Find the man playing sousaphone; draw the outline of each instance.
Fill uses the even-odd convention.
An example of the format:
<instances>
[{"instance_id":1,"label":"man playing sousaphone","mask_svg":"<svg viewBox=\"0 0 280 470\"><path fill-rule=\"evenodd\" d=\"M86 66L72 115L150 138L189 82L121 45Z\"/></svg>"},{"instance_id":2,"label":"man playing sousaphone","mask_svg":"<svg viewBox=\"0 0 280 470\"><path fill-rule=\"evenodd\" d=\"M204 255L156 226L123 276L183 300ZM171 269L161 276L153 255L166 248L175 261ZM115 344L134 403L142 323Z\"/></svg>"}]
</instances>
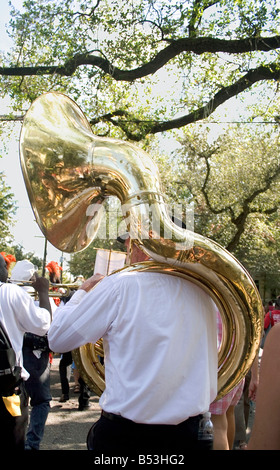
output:
<instances>
[{"instance_id":1,"label":"man playing sousaphone","mask_svg":"<svg viewBox=\"0 0 280 470\"><path fill-rule=\"evenodd\" d=\"M52 349L62 351L72 350L86 343L94 343L102 336L105 354L106 388L100 399L101 416L90 432L88 438L88 448L98 455L159 454L184 454L187 450L212 448L212 441L198 441L198 428L200 420L217 394L217 343L215 306L210 298L202 289L186 280L162 273L122 271L104 278L97 274L86 280L65 306L57 310L49 332L49 340ZM143 252L133 245L133 262L138 261L137 250L143 256Z\"/></svg>"},{"instance_id":2,"label":"man playing sousaphone","mask_svg":"<svg viewBox=\"0 0 280 470\"><path fill-rule=\"evenodd\" d=\"M110 195L119 199L127 230L153 261L141 268L128 267L103 279L96 275L86 281L54 318L49 337L51 348L61 352L83 347L87 343L94 343L102 336L105 350L106 385L100 400L103 413L89 438L89 448L96 452L126 454L128 448L133 452L175 452L202 447L197 441L197 431L201 416L215 398L227 393L245 375L255 358L262 330L263 307L259 293L249 273L229 252L212 240L195 233L192 226L187 230L176 227L168 215L160 180L160 171L146 152L131 143L95 136L88 121L79 107L65 95L57 93L46 93L35 100L26 114L21 131L20 144L21 164L29 196L38 222L47 239L58 249L70 253L84 250L95 238L102 215L100 209ZM219 351L218 388L217 381L216 310L209 297L216 303L225 325L225 338ZM58 164L53 166L52 179L57 191L55 202L48 192L38 193L42 178L49 177L49 159ZM153 215L153 236L149 236L151 208ZM62 191L60 185L62 178L67 182L68 192ZM147 222L147 226L139 227L139 220ZM94 361L86 361L89 368ZM69 168L69 156L73 157Z\"/></svg>"}]
</instances>

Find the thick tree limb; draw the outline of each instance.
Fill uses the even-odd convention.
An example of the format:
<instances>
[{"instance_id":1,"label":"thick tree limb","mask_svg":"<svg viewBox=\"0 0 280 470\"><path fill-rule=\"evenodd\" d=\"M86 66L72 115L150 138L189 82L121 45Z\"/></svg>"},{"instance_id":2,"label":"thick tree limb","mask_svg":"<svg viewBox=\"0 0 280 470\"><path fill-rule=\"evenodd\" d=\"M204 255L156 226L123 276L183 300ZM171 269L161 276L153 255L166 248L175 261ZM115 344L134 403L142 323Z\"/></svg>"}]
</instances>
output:
<instances>
[{"instance_id":1,"label":"thick tree limb","mask_svg":"<svg viewBox=\"0 0 280 470\"><path fill-rule=\"evenodd\" d=\"M262 52L280 48L280 35L268 38L253 38L238 40L223 40L207 37L178 39L157 54L150 62L133 70L122 70L115 67L105 58L87 54L79 54L62 66L6 67L0 68L0 75L11 76L23 76L57 74L71 76L79 66L88 65L99 68L117 80L132 81L157 71L171 59L182 52L192 52L199 55L205 52L226 52L232 54L257 50ZM205 118L212 114L216 108L238 94L251 87L255 82L266 80L280 80L280 67L276 62L257 67L249 71L231 85L223 87L203 106L179 118L158 122L153 121L147 122L137 121L123 111L119 111L100 117L98 121L106 121L121 128L130 140L139 141L148 134L154 134L173 129L182 127ZM137 131L133 130L136 123Z\"/></svg>"},{"instance_id":2,"label":"thick tree limb","mask_svg":"<svg viewBox=\"0 0 280 470\"><path fill-rule=\"evenodd\" d=\"M229 99L249 88L256 82L266 80L280 80L280 65L273 63L251 70L233 84L222 88L209 100L207 104L199 108L192 112L178 118L169 120L162 122L145 122L129 120L129 115L120 110L103 116L98 119L100 121L107 121L122 128L122 129L131 140L138 141L148 134L154 134L177 128L183 127L189 124L206 118L214 112L217 107L224 103ZM139 124L138 131L134 133L129 129L131 123L135 123ZM96 124L98 120L95 120L90 123ZM121 119L114 119L117 116L121 117ZM122 119L126 115L127 121Z\"/></svg>"},{"instance_id":3,"label":"thick tree limb","mask_svg":"<svg viewBox=\"0 0 280 470\"><path fill-rule=\"evenodd\" d=\"M274 181L279 177L280 173L280 165L272 175L268 176L265 180L264 184L259 188L252 192L252 194L246 198L243 202L242 212L236 217L231 217L232 222L236 228L236 232L232 239L227 246L228 251L233 251L237 246L244 231L248 216L253 213L258 213L259 211L252 208L251 203L256 199L258 195L265 193L271 186ZM272 214L278 210L278 207L273 207L263 212L268 214Z\"/></svg>"},{"instance_id":4,"label":"thick tree limb","mask_svg":"<svg viewBox=\"0 0 280 470\"><path fill-rule=\"evenodd\" d=\"M7 76L22 76L43 75L58 74L64 76L69 76L73 75L78 67L84 65L89 65L100 68L104 72L111 75L115 80L130 81L147 76L154 73L179 54L183 52L192 52L199 55L206 52L213 53L222 52L232 54L236 54L255 51L270 51L280 48L280 36L264 38L260 37L236 40L223 40L209 37L187 38L178 39L174 41L161 51L151 60L147 63L133 70L123 70L116 67L108 60L103 57L90 54L78 54L61 66L3 67L0 68L0 75Z\"/></svg>"},{"instance_id":5,"label":"thick tree limb","mask_svg":"<svg viewBox=\"0 0 280 470\"><path fill-rule=\"evenodd\" d=\"M150 133L156 133L161 132L175 128L179 128L191 123L204 119L214 112L216 108L231 98L246 90L259 81L268 80L280 80L280 65L273 63L251 70L233 84L222 88L216 93L212 99L210 99L206 105L199 108L193 112L176 119L156 124L150 129Z\"/></svg>"}]
</instances>

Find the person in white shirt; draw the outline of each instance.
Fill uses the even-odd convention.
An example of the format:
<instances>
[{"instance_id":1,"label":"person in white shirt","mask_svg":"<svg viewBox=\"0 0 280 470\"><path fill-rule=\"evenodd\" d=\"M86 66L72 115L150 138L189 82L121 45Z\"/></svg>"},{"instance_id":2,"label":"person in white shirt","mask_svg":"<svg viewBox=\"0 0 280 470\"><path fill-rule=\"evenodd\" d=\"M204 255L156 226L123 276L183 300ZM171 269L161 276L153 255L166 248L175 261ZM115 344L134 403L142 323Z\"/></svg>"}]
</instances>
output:
<instances>
[{"instance_id":1,"label":"person in white shirt","mask_svg":"<svg viewBox=\"0 0 280 470\"><path fill-rule=\"evenodd\" d=\"M30 332L26 332L24 336L22 352L23 352L23 362L24 368L28 371L29 376L24 385L29 399L29 405L30 409L29 418L29 422L25 442L25 450L39 450L41 442L43 438L46 422L50 408L50 402L52 398L50 387L50 360L49 355L50 351L48 346L47 335L41 336L36 335ZM30 281L36 271L35 265L28 260L20 260L15 265L11 271L10 282L23 281ZM52 298L49 298L52 314L57 307ZM30 294L35 293L34 289L28 285L21 288L24 289ZM38 300L33 300L36 306L40 305Z\"/></svg>"},{"instance_id":2,"label":"person in white shirt","mask_svg":"<svg viewBox=\"0 0 280 470\"><path fill-rule=\"evenodd\" d=\"M8 450L24 450L25 433L26 429L28 414L27 402L23 384L29 377L28 372L24 369L22 351L23 339L25 332L30 332L42 336L47 333L50 325L50 314L51 310L48 293L49 289L49 282L47 279L40 277L35 272L32 286L38 293L40 306L35 306L34 302L31 296L20 287L18 285L7 283L8 273L4 258L0 254L0 321L8 335L16 355L17 361L22 370L21 375L23 382L19 384L17 392L20 396L21 412L21 416L12 416L5 405L4 400L0 400L0 436L1 448Z\"/></svg>"},{"instance_id":3,"label":"person in white shirt","mask_svg":"<svg viewBox=\"0 0 280 470\"><path fill-rule=\"evenodd\" d=\"M106 386L100 400L101 416L88 435L88 448L97 454L124 455L129 453L182 452L202 446L197 440L198 424L202 414L208 411L210 404L217 395L217 338L215 305L207 294L198 286L181 278L162 273L121 271L104 278L100 275L95 275L85 281L67 304L56 311L48 336L51 349L55 351L69 351L88 343L94 343L102 336L104 345Z\"/></svg>"}]
</instances>

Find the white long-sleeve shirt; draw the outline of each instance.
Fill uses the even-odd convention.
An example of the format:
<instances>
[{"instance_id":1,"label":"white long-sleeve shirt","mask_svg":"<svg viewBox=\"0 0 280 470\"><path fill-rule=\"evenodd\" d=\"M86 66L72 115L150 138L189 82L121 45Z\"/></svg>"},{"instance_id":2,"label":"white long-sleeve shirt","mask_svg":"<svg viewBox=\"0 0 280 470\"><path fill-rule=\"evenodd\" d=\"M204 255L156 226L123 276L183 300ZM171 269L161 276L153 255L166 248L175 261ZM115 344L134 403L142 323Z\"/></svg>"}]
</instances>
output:
<instances>
[{"instance_id":1,"label":"white long-sleeve shirt","mask_svg":"<svg viewBox=\"0 0 280 470\"><path fill-rule=\"evenodd\" d=\"M16 354L17 363L22 367L21 377L25 380L29 377L28 373L23 367L22 349L24 332L30 332L37 335L42 336L47 333L50 325L50 313L46 309L35 306L33 298L19 286L12 284L0 283L0 320L8 334L13 348Z\"/></svg>"},{"instance_id":2,"label":"white long-sleeve shirt","mask_svg":"<svg viewBox=\"0 0 280 470\"><path fill-rule=\"evenodd\" d=\"M105 372L106 388L100 399L100 405L105 411L114 413L137 422L156 424L176 424L190 417L207 411L211 402L215 399L217 392L217 347L216 314L215 306L210 298L201 288L183 279L162 273L133 272L133 273L120 272L105 278L89 293L79 289L66 305L56 310L48 335L50 346L53 351L65 352L89 343L94 343L102 336L105 355Z\"/></svg>"}]
</instances>

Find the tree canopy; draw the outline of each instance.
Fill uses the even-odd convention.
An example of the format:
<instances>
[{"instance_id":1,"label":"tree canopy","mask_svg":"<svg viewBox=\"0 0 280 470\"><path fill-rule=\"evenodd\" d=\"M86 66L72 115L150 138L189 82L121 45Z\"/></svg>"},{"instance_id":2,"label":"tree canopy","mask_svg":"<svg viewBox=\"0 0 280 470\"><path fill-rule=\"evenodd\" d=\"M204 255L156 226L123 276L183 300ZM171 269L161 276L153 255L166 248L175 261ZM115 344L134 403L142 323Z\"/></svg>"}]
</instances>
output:
<instances>
[{"instance_id":1,"label":"tree canopy","mask_svg":"<svg viewBox=\"0 0 280 470\"><path fill-rule=\"evenodd\" d=\"M8 31L14 42L14 48L1 58L0 85L2 96L8 94L13 101L15 111L23 113L12 118L21 116L32 101L43 92L53 90L65 92L80 104L93 126L96 133L116 134L134 141L139 141L150 135L183 127L211 116L218 107L233 97L242 96L248 91L253 92L257 86L259 94L276 93L280 76L279 55L280 40L279 31L279 6L277 0L164 0L94 0L24 0L21 13L12 8L12 18ZM275 110L268 106L265 111L261 110L263 119L273 120ZM261 112L255 99L254 116Z\"/></svg>"},{"instance_id":2,"label":"tree canopy","mask_svg":"<svg viewBox=\"0 0 280 470\"><path fill-rule=\"evenodd\" d=\"M254 268L261 263L270 269L270 260L280 259L276 248L279 244L279 197L279 141L258 126L260 136L238 131L238 138L232 132L209 144L206 133L198 134L198 123L213 121L222 105L246 102L247 109L240 107L240 117L249 122L270 122L269 131L278 130L280 120L279 101L279 86L280 70L279 55L280 41L279 0L75 0L23 0L21 11L16 11L11 0L11 21L7 27L14 46L7 52L1 52L0 83L0 97L9 97L13 112L8 116L0 116L1 121L22 120L31 103L40 95L48 91L57 91L67 94L81 106L92 126L94 133L140 142L143 147L154 144L151 136L180 129L183 148L181 155L177 152L173 161L160 157L161 170L171 200L195 201L196 231L221 243ZM79 272L78 256L72 260L73 269ZM197 133L190 130L195 122ZM83 260L87 264L87 252Z\"/></svg>"},{"instance_id":3,"label":"tree canopy","mask_svg":"<svg viewBox=\"0 0 280 470\"><path fill-rule=\"evenodd\" d=\"M2 248L3 246L3 241L5 244L8 240L11 241L10 232L10 227L13 222L13 215L15 215L16 209L14 198L14 194L11 192L11 188L6 185L3 172L0 172L0 237L2 241Z\"/></svg>"},{"instance_id":4,"label":"tree canopy","mask_svg":"<svg viewBox=\"0 0 280 470\"><path fill-rule=\"evenodd\" d=\"M195 231L215 240L234 254L245 265L255 273L263 272L277 274L280 260L279 242L280 238L279 224L280 190L280 168L279 153L280 149L279 134L271 133L264 129L260 134L251 133L241 127L237 126L229 130L210 143L206 132L191 133L187 130L182 140L182 149L177 151L171 163L172 172L162 171L165 176L164 182L170 199L184 201L188 204L193 201L195 214Z\"/></svg>"}]
</instances>

